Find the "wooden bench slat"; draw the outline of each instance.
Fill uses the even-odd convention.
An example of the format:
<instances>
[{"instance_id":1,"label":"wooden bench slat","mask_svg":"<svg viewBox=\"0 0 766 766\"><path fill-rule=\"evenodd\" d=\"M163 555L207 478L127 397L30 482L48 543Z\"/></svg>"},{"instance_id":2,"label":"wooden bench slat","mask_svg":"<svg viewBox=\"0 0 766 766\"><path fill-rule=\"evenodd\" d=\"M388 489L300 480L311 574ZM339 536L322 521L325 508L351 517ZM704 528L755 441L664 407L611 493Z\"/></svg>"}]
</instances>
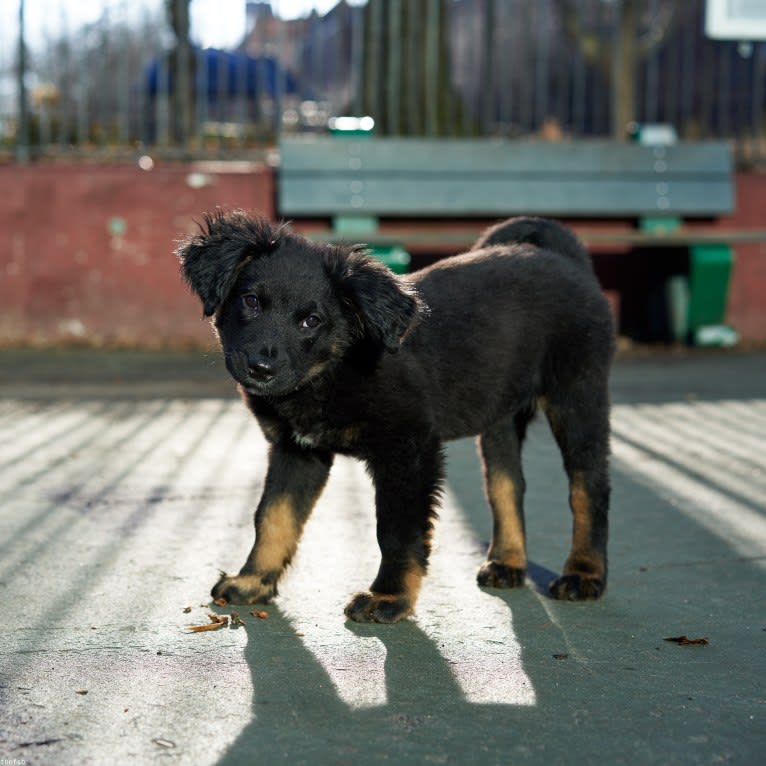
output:
<instances>
[{"instance_id":1,"label":"wooden bench slat","mask_svg":"<svg viewBox=\"0 0 766 766\"><path fill-rule=\"evenodd\" d=\"M553 143L501 140L398 139L394 138L346 140L313 137L284 139L280 145L281 173L308 172L353 172L361 170L383 172L402 170L411 173L474 172L483 174L524 173L549 173L556 175L572 172L626 174L635 173L699 173L702 168L707 173L730 175L732 167L728 144L718 141L686 142L671 146L655 147L599 140Z\"/></svg>"},{"instance_id":2,"label":"wooden bench slat","mask_svg":"<svg viewBox=\"0 0 766 766\"><path fill-rule=\"evenodd\" d=\"M720 215L733 209L731 183L717 179L702 184L697 180L664 182L665 186L659 191L656 184L628 179L583 179L564 177L554 180L527 177L523 179L468 177L464 180L380 176L374 179L363 176L351 185L348 181L331 178L304 178L298 183L281 185L279 210L286 215L330 215L354 213L373 213L380 216L419 217L449 213L456 216L531 214L559 216L585 216L596 213L612 217L667 214L694 216Z\"/></svg>"}]
</instances>

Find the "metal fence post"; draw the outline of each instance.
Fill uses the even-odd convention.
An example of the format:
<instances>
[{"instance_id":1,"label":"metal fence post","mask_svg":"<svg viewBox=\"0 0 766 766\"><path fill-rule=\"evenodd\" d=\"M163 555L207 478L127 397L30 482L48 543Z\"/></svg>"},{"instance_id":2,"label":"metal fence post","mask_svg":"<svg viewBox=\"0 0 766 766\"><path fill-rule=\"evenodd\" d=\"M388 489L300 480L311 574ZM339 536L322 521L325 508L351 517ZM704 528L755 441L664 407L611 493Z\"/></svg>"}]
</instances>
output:
<instances>
[{"instance_id":1,"label":"metal fence post","mask_svg":"<svg viewBox=\"0 0 766 766\"><path fill-rule=\"evenodd\" d=\"M23 163L27 162L30 156L29 137L29 116L25 78L26 74L26 51L25 28L25 0L19 0L18 64L17 75L18 99L18 106L16 134L16 158L18 162Z\"/></svg>"}]
</instances>

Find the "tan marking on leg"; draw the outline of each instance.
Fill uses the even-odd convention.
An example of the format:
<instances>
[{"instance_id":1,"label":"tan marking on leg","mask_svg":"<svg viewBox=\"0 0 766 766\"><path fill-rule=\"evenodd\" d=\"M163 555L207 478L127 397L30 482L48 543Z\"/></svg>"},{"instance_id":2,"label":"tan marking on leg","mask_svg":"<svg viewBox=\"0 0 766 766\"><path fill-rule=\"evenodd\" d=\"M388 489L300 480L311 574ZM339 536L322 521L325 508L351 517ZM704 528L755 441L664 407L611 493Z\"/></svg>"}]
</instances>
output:
<instances>
[{"instance_id":1,"label":"tan marking on leg","mask_svg":"<svg viewBox=\"0 0 766 766\"><path fill-rule=\"evenodd\" d=\"M257 591L261 586L261 577L258 575L250 575L225 576L221 579L236 583L239 588L244 591Z\"/></svg>"},{"instance_id":2,"label":"tan marking on leg","mask_svg":"<svg viewBox=\"0 0 766 766\"><path fill-rule=\"evenodd\" d=\"M413 562L408 569L403 578L403 590L410 602L411 606L414 606L419 594L421 587L424 573L419 564Z\"/></svg>"},{"instance_id":3,"label":"tan marking on leg","mask_svg":"<svg viewBox=\"0 0 766 766\"><path fill-rule=\"evenodd\" d=\"M391 594L380 593L372 591L373 603L387 602L392 603L399 602L402 608L401 614L397 616L397 621L413 613L415 605L421 588L424 572L418 563L413 561L409 565L407 570L404 574L402 580L402 592Z\"/></svg>"},{"instance_id":4,"label":"tan marking on leg","mask_svg":"<svg viewBox=\"0 0 766 766\"><path fill-rule=\"evenodd\" d=\"M592 536L592 516L590 498L587 492L582 474L574 474L570 486L570 505L573 517L572 549L565 568L565 573L572 573L591 574L597 576L603 575L604 569L604 563L601 556L596 554L593 549Z\"/></svg>"},{"instance_id":5,"label":"tan marking on leg","mask_svg":"<svg viewBox=\"0 0 766 766\"><path fill-rule=\"evenodd\" d=\"M284 495L276 498L268 507L258 525L256 543L254 550L254 567L256 572L265 572L283 569L286 564L290 561L296 550L300 530L296 517L294 504L290 496Z\"/></svg>"},{"instance_id":6,"label":"tan marking on leg","mask_svg":"<svg viewBox=\"0 0 766 766\"><path fill-rule=\"evenodd\" d=\"M402 578L402 591L394 594L389 594L373 592L380 600L391 601L397 600L406 597L412 605L416 601L420 591L424 575L424 571L418 563L414 561L409 564Z\"/></svg>"},{"instance_id":7,"label":"tan marking on leg","mask_svg":"<svg viewBox=\"0 0 766 766\"><path fill-rule=\"evenodd\" d=\"M570 489L570 505L573 516L573 550L588 551L591 547L591 518L590 501L581 475L577 474L573 478Z\"/></svg>"},{"instance_id":8,"label":"tan marking on leg","mask_svg":"<svg viewBox=\"0 0 766 766\"><path fill-rule=\"evenodd\" d=\"M488 473L487 481L487 492L494 519L492 540L488 554L489 560L501 562L511 567L523 569L526 567L525 536L523 520L517 504L517 489L513 481L506 473L495 470Z\"/></svg>"}]
</instances>

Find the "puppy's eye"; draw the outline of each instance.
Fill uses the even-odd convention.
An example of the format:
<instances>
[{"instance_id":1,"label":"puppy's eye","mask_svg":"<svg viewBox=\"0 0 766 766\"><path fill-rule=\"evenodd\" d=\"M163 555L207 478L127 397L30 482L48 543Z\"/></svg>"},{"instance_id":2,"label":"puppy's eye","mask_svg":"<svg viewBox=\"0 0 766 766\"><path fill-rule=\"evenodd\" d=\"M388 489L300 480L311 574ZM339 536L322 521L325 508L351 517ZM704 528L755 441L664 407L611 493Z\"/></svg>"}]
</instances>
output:
<instances>
[{"instance_id":1,"label":"puppy's eye","mask_svg":"<svg viewBox=\"0 0 766 766\"><path fill-rule=\"evenodd\" d=\"M260 309L260 305L257 296L250 294L242 296L242 300L243 306L250 310L256 312Z\"/></svg>"},{"instance_id":2,"label":"puppy's eye","mask_svg":"<svg viewBox=\"0 0 766 766\"><path fill-rule=\"evenodd\" d=\"M320 325L322 321L321 317L315 314L311 314L302 320L301 327L307 329L314 329Z\"/></svg>"}]
</instances>

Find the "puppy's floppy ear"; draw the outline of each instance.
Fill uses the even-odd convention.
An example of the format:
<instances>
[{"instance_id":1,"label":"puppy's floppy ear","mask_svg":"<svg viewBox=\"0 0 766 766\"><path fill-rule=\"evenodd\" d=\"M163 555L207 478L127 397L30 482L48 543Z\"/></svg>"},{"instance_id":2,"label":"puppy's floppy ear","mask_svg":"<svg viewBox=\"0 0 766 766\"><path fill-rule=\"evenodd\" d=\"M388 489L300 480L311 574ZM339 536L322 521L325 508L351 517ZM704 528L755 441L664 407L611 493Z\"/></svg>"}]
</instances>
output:
<instances>
[{"instance_id":1,"label":"puppy's floppy ear","mask_svg":"<svg viewBox=\"0 0 766 766\"><path fill-rule=\"evenodd\" d=\"M336 274L345 298L350 301L359 320L361 332L381 344L389 352L397 351L406 333L428 314L428 309L413 287L403 280L396 277L384 264L367 254L365 250L358 247L349 251L340 249L335 251Z\"/></svg>"},{"instance_id":2,"label":"puppy's floppy ear","mask_svg":"<svg viewBox=\"0 0 766 766\"><path fill-rule=\"evenodd\" d=\"M204 316L211 316L226 299L243 267L254 257L278 249L281 230L273 227L265 219L249 216L242 211L225 212L217 208L213 213L205 213L198 233L182 240L175 252L181 263L182 273L186 281L202 300Z\"/></svg>"}]
</instances>

